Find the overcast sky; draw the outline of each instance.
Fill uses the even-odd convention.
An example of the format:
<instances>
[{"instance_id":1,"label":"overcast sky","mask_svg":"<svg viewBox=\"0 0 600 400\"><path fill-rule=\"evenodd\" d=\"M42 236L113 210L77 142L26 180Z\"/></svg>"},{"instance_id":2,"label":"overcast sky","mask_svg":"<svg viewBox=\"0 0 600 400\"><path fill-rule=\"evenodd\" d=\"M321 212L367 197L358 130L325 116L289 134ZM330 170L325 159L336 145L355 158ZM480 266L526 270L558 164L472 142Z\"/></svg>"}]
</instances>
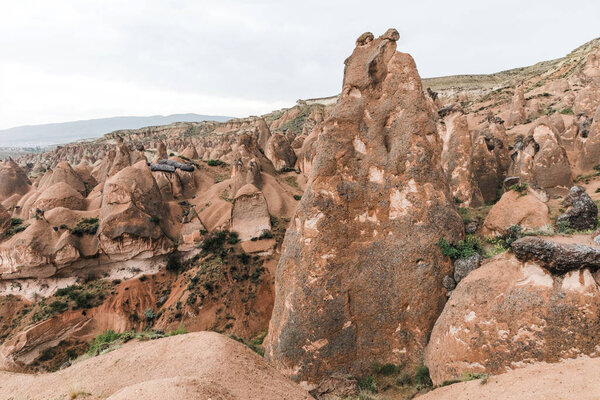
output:
<instances>
[{"instance_id":1,"label":"overcast sky","mask_svg":"<svg viewBox=\"0 0 600 400\"><path fill-rule=\"evenodd\" d=\"M344 59L351 53L356 38L366 30L380 36L388 27L395 27L401 34L397 49L413 54L422 77L472 73L489 73L563 56L576 47L600 35L600 1L476 0L431 1L427 0L365 1L342 0L204 1L61 0L19 1L0 0L0 129L14 126L124 115L142 115L188 113L240 116L254 115L293 105L297 99L327 96L338 93L341 86Z\"/></svg>"}]
</instances>

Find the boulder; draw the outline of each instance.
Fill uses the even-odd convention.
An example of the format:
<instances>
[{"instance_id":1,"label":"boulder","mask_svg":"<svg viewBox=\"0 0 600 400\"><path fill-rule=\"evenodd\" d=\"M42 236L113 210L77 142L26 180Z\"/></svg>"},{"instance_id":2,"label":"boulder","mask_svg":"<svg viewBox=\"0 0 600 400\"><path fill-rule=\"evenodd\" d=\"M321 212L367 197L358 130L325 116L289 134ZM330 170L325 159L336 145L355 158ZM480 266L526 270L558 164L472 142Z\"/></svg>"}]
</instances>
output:
<instances>
[{"instance_id":1,"label":"boulder","mask_svg":"<svg viewBox=\"0 0 600 400\"><path fill-rule=\"evenodd\" d=\"M458 284L435 325L425 356L425 363L428 367L434 384L439 385L445 381L464 378L469 373L501 374L510 370L541 362L557 362L567 358L598 357L597 336L600 331L600 320L596 317L600 311L600 289L588 268L569 272L562 276L554 276L536 263L519 261L511 254L505 253L495 258L470 274Z\"/></svg>"},{"instance_id":2,"label":"boulder","mask_svg":"<svg viewBox=\"0 0 600 400\"><path fill-rule=\"evenodd\" d=\"M451 273L450 260L442 255L435 243L440 236L454 240L463 236L463 222L456 212L440 163L441 143L436 130L435 118L424 96L416 65L410 55L396 51L396 30L390 30L384 35L371 41L361 40L346 62L342 94L318 135L318 145L309 182L286 234L275 280L276 296L264 355L280 370L293 379L316 387L316 383L333 374L364 375L374 361L397 364L420 362L431 328L446 300L442 277Z\"/></svg>"},{"instance_id":3,"label":"boulder","mask_svg":"<svg viewBox=\"0 0 600 400\"><path fill-rule=\"evenodd\" d=\"M562 273L583 268L591 268L595 269L600 267L600 249L580 244L560 243L537 237L525 237L517 240L510 245L516 257L522 261L533 261L554 273Z\"/></svg>"},{"instance_id":4,"label":"boulder","mask_svg":"<svg viewBox=\"0 0 600 400\"><path fill-rule=\"evenodd\" d=\"M491 209L484 221L482 231L483 236L500 236L506 233L509 227L513 225L520 225L525 229L534 230L545 226L551 224L548 208L545 203L540 200L531 192L521 193L515 190L509 190L503 194L501 198Z\"/></svg>"},{"instance_id":5,"label":"boulder","mask_svg":"<svg viewBox=\"0 0 600 400\"><path fill-rule=\"evenodd\" d=\"M481 263L481 257L479 254L475 254L475 255L468 257L456 260L454 263L454 280L457 284L463 279L471 272L478 268Z\"/></svg>"},{"instance_id":6,"label":"boulder","mask_svg":"<svg viewBox=\"0 0 600 400\"><path fill-rule=\"evenodd\" d=\"M570 229L580 230L595 229L598 223L598 206L586 192L584 188L580 186L573 186L565 197L562 203L563 207L569 207L566 212L558 216L557 223L565 223Z\"/></svg>"}]
</instances>

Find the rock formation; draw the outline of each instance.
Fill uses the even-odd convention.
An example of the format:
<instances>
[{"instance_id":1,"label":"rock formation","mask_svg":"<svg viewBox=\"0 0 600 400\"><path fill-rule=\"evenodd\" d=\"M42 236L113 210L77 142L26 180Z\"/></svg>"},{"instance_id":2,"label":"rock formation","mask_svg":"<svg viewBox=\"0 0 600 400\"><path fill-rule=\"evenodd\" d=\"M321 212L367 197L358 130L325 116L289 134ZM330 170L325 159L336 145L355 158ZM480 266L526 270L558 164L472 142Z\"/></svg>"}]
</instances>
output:
<instances>
[{"instance_id":1,"label":"rock formation","mask_svg":"<svg viewBox=\"0 0 600 400\"><path fill-rule=\"evenodd\" d=\"M391 29L377 39L370 33L360 37L352 55L347 59L341 96L319 135L310 181L287 232L276 276L276 299L266 344L266 356L276 367L295 380L315 382L337 371L360 375L374 362L416 362L420 359L431 328L446 298L441 278L450 272L451 264L441 254L435 243L440 236L452 240L462 237L462 222L454 209L440 163L441 144L436 131L435 120L426 102L414 61L408 54L396 52L397 31Z\"/></svg>"},{"instance_id":2,"label":"rock formation","mask_svg":"<svg viewBox=\"0 0 600 400\"><path fill-rule=\"evenodd\" d=\"M595 338L600 326L596 316L600 309L600 288L587 268L571 271L562 276L554 276L534 262L521 262L511 255L502 255L472 272L457 286L436 323L426 352L425 363L429 368L434 384L438 385L447 380L460 379L469 373L501 374L515 368L538 362L557 362L564 359L586 356L598 357L598 350Z\"/></svg>"}]
</instances>

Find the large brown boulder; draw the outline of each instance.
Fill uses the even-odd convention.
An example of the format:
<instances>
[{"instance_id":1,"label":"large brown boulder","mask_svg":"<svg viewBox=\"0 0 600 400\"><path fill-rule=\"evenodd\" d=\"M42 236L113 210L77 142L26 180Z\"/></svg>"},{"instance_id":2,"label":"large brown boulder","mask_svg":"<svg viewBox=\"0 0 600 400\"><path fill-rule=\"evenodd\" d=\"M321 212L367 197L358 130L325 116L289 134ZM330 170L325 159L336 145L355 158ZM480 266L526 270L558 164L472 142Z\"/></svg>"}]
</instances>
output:
<instances>
[{"instance_id":1,"label":"large brown boulder","mask_svg":"<svg viewBox=\"0 0 600 400\"><path fill-rule=\"evenodd\" d=\"M397 31L390 29L381 38L360 42L347 60L341 97L320 132L316 154L309 183L287 231L276 275L276 298L266 344L266 356L276 367L295 380L314 383L333 373L364 374L374 361L396 363L420 361L431 329L446 299L441 277L450 273L452 266L435 244L440 236L454 241L462 236L462 221L452 206L449 191L440 163L441 143L436 131L435 120L423 94L420 78L411 55L396 52Z\"/></svg>"},{"instance_id":2,"label":"large brown boulder","mask_svg":"<svg viewBox=\"0 0 600 400\"><path fill-rule=\"evenodd\" d=\"M436 323L426 352L425 363L429 368L434 384L440 384L447 380L460 379L469 373L498 374L536 362L557 362L564 359L598 355L597 336L600 331L600 320L596 317L600 311L600 289L589 269L582 269L569 272L561 276L555 276L534 262L522 263L510 254L503 254L471 273L457 286Z\"/></svg>"},{"instance_id":3,"label":"large brown boulder","mask_svg":"<svg viewBox=\"0 0 600 400\"><path fill-rule=\"evenodd\" d=\"M503 194L501 198L491 209L484 221L483 225L482 234L489 236L499 236L505 234L512 225L519 225L526 229L534 230L545 226L551 224L547 205L536 197L533 193L520 193L514 190L510 190Z\"/></svg>"}]
</instances>

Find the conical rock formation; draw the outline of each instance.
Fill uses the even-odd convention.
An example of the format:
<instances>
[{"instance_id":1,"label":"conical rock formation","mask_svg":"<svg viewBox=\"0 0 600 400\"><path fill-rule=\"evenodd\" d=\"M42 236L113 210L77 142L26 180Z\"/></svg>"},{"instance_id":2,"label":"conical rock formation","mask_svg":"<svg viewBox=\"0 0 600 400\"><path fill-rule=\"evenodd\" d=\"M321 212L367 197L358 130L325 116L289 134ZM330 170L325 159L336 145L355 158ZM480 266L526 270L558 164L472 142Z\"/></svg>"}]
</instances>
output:
<instances>
[{"instance_id":1,"label":"conical rock formation","mask_svg":"<svg viewBox=\"0 0 600 400\"><path fill-rule=\"evenodd\" d=\"M441 143L436 131L435 119L423 95L421 82L412 56L396 51L397 31L391 29L375 40L372 34L362 35L352 55L347 59L341 97L320 133L309 184L288 229L276 275L276 298L266 345L266 357L293 380L314 383L333 373L340 372L361 375L374 361L398 363L419 361L433 325L445 302L446 294L441 278L452 271L449 259L444 258L435 244L441 236L454 241L462 236L462 221L452 206L448 186L440 165Z\"/></svg>"}]
</instances>

